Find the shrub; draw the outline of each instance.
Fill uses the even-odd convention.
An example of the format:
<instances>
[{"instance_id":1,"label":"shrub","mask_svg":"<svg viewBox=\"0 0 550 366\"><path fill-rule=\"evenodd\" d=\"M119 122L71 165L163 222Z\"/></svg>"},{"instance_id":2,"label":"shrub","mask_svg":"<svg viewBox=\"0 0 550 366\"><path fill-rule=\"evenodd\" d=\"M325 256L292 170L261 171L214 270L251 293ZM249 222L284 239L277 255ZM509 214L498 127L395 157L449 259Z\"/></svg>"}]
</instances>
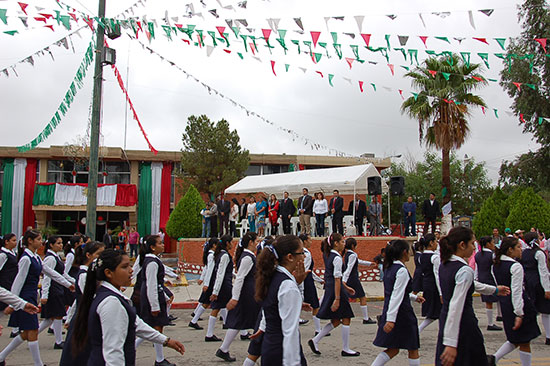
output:
<instances>
[{"instance_id":1,"label":"shrub","mask_svg":"<svg viewBox=\"0 0 550 366\"><path fill-rule=\"evenodd\" d=\"M513 201L508 200L510 207L509 215L506 221L506 226L510 228L514 231L518 229L529 231L531 227L537 228L546 233L550 232L550 205L543 200L542 197L535 193L532 188L527 188Z\"/></svg>"},{"instance_id":2,"label":"shrub","mask_svg":"<svg viewBox=\"0 0 550 366\"><path fill-rule=\"evenodd\" d=\"M166 226L166 232L170 237L175 238L183 237L188 238L193 238L200 237L202 228L202 219L200 212L205 206L205 205L197 189L191 184L185 195L181 198L170 216Z\"/></svg>"}]
</instances>

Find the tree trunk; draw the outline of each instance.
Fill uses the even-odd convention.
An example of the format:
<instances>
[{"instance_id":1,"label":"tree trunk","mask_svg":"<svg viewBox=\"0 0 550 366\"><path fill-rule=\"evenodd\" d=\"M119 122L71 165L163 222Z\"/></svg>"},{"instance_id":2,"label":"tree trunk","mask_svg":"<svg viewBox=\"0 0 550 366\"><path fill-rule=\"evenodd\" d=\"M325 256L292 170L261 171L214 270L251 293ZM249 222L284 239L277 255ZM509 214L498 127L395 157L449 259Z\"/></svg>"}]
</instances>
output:
<instances>
[{"instance_id":1,"label":"tree trunk","mask_svg":"<svg viewBox=\"0 0 550 366\"><path fill-rule=\"evenodd\" d=\"M443 196L442 201L442 205L447 204L451 199L451 194L450 171L450 152L448 148L443 148L442 151L442 194Z\"/></svg>"}]
</instances>

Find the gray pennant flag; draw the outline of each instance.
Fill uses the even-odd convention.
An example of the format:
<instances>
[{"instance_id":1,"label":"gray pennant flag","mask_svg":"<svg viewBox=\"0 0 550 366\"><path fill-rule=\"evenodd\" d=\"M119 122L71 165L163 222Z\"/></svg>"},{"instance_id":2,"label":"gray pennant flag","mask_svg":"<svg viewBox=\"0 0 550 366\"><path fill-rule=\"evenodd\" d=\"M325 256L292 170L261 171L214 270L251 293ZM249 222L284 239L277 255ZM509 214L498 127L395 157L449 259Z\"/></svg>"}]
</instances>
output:
<instances>
[{"instance_id":1,"label":"gray pennant flag","mask_svg":"<svg viewBox=\"0 0 550 366\"><path fill-rule=\"evenodd\" d=\"M331 17L336 20L343 21L345 20L345 16L333 16L335 17Z\"/></svg>"},{"instance_id":2,"label":"gray pennant flag","mask_svg":"<svg viewBox=\"0 0 550 366\"><path fill-rule=\"evenodd\" d=\"M34 66L34 60L32 56L27 57L24 61L24 62L28 62L29 63L33 66Z\"/></svg>"},{"instance_id":3,"label":"gray pennant flag","mask_svg":"<svg viewBox=\"0 0 550 366\"><path fill-rule=\"evenodd\" d=\"M303 23L302 22L301 18L294 18L294 20L301 30L304 31Z\"/></svg>"},{"instance_id":4,"label":"gray pennant flag","mask_svg":"<svg viewBox=\"0 0 550 366\"><path fill-rule=\"evenodd\" d=\"M424 27L425 29L426 27L426 26L422 13L418 13L419 16L421 20Z\"/></svg>"},{"instance_id":5,"label":"gray pennant flag","mask_svg":"<svg viewBox=\"0 0 550 366\"><path fill-rule=\"evenodd\" d=\"M483 9L478 11L481 12L487 16L491 16L494 11L494 9Z\"/></svg>"},{"instance_id":6,"label":"gray pennant flag","mask_svg":"<svg viewBox=\"0 0 550 366\"><path fill-rule=\"evenodd\" d=\"M307 70L306 68L300 67L298 68L305 74Z\"/></svg>"},{"instance_id":7,"label":"gray pennant flag","mask_svg":"<svg viewBox=\"0 0 550 366\"><path fill-rule=\"evenodd\" d=\"M439 17L444 19L445 18L451 15L451 12L432 12L433 15L439 16Z\"/></svg>"},{"instance_id":8,"label":"gray pennant flag","mask_svg":"<svg viewBox=\"0 0 550 366\"><path fill-rule=\"evenodd\" d=\"M220 0L216 0L220 7L224 7L223 6Z\"/></svg>"},{"instance_id":9,"label":"gray pennant flag","mask_svg":"<svg viewBox=\"0 0 550 366\"><path fill-rule=\"evenodd\" d=\"M408 43L409 36L402 36L398 35L398 38L401 46L406 46L407 41Z\"/></svg>"},{"instance_id":10,"label":"gray pennant flag","mask_svg":"<svg viewBox=\"0 0 550 366\"><path fill-rule=\"evenodd\" d=\"M20 16L19 18L22 22L26 29L27 27L28 29L28 24L27 20L28 18L24 16Z\"/></svg>"},{"instance_id":11,"label":"gray pennant flag","mask_svg":"<svg viewBox=\"0 0 550 366\"><path fill-rule=\"evenodd\" d=\"M352 82L351 79L346 77L343 77L343 79L349 83L351 86Z\"/></svg>"},{"instance_id":12,"label":"gray pennant flag","mask_svg":"<svg viewBox=\"0 0 550 366\"><path fill-rule=\"evenodd\" d=\"M358 26L360 34L361 32L362 34L362 25L364 20L364 16L356 16L354 17Z\"/></svg>"},{"instance_id":13,"label":"gray pennant flag","mask_svg":"<svg viewBox=\"0 0 550 366\"><path fill-rule=\"evenodd\" d=\"M346 35L352 38L353 39L355 39L355 34L353 33L344 33L344 35Z\"/></svg>"},{"instance_id":14,"label":"gray pennant flag","mask_svg":"<svg viewBox=\"0 0 550 366\"><path fill-rule=\"evenodd\" d=\"M466 39L463 37L454 37L453 39L459 42L460 45L462 41Z\"/></svg>"},{"instance_id":15,"label":"gray pennant flag","mask_svg":"<svg viewBox=\"0 0 550 366\"><path fill-rule=\"evenodd\" d=\"M279 23L281 19L279 18L274 18L272 19L271 19L273 23L273 27L272 29L276 32L278 32L278 29Z\"/></svg>"},{"instance_id":16,"label":"gray pennant flag","mask_svg":"<svg viewBox=\"0 0 550 366\"><path fill-rule=\"evenodd\" d=\"M244 27L248 27L248 23L246 19L237 19L234 21L241 23Z\"/></svg>"},{"instance_id":17,"label":"gray pennant flag","mask_svg":"<svg viewBox=\"0 0 550 366\"><path fill-rule=\"evenodd\" d=\"M7 69L3 69L2 72L7 76L5 77L9 77L9 73Z\"/></svg>"},{"instance_id":18,"label":"gray pennant flag","mask_svg":"<svg viewBox=\"0 0 550 366\"><path fill-rule=\"evenodd\" d=\"M226 5L228 6L224 6L223 9L230 10L235 10L233 6L231 5Z\"/></svg>"},{"instance_id":19,"label":"gray pennant flag","mask_svg":"<svg viewBox=\"0 0 550 366\"><path fill-rule=\"evenodd\" d=\"M47 47L46 46L45 51L49 53L52 59L52 60L56 61L55 60L54 56L49 47Z\"/></svg>"},{"instance_id":20,"label":"gray pennant flag","mask_svg":"<svg viewBox=\"0 0 550 366\"><path fill-rule=\"evenodd\" d=\"M476 28L474 21L473 12L473 11L469 10L471 11L468 11L469 19L471 25L475 30Z\"/></svg>"},{"instance_id":21,"label":"gray pennant flag","mask_svg":"<svg viewBox=\"0 0 550 366\"><path fill-rule=\"evenodd\" d=\"M227 25L231 28L233 27L233 20L231 19L226 19L225 21Z\"/></svg>"},{"instance_id":22,"label":"gray pennant flag","mask_svg":"<svg viewBox=\"0 0 550 366\"><path fill-rule=\"evenodd\" d=\"M392 14L386 15L386 16L392 20L395 20L397 17L397 15Z\"/></svg>"},{"instance_id":23,"label":"gray pennant flag","mask_svg":"<svg viewBox=\"0 0 550 366\"><path fill-rule=\"evenodd\" d=\"M175 22L178 22L179 18L178 16L174 16L176 17L171 17L171 20Z\"/></svg>"},{"instance_id":24,"label":"gray pennant flag","mask_svg":"<svg viewBox=\"0 0 550 366\"><path fill-rule=\"evenodd\" d=\"M246 9L247 5L247 1L241 1L243 2L239 2L238 5L240 7Z\"/></svg>"},{"instance_id":25,"label":"gray pennant flag","mask_svg":"<svg viewBox=\"0 0 550 366\"><path fill-rule=\"evenodd\" d=\"M217 9L212 9L208 11L208 12L216 18L219 18L219 15L217 13Z\"/></svg>"},{"instance_id":26,"label":"gray pennant flag","mask_svg":"<svg viewBox=\"0 0 550 366\"><path fill-rule=\"evenodd\" d=\"M328 23L331 18L332 17L324 17L325 22L327 30L329 30L329 28Z\"/></svg>"},{"instance_id":27,"label":"gray pennant flag","mask_svg":"<svg viewBox=\"0 0 550 366\"><path fill-rule=\"evenodd\" d=\"M16 66L15 65L11 67L12 71L15 75L17 78L18 76L18 74L16 70Z\"/></svg>"}]
</instances>

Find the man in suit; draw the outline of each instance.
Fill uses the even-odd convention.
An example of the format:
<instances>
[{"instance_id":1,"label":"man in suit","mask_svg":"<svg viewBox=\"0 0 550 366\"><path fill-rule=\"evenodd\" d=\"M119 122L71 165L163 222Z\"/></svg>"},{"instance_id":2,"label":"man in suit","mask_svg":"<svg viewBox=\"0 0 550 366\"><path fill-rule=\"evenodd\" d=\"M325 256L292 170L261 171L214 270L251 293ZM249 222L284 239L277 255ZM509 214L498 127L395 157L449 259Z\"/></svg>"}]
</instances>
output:
<instances>
[{"instance_id":1,"label":"man in suit","mask_svg":"<svg viewBox=\"0 0 550 366\"><path fill-rule=\"evenodd\" d=\"M218 209L219 223L219 232L220 236L222 236L229 233L229 220L230 206L230 202L224 199L223 195L219 195L216 204Z\"/></svg>"},{"instance_id":2,"label":"man in suit","mask_svg":"<svg viewBox=\"0 0 550 366\"><path fill-rule=\"evenodd\" d=\"M339 196L339 191L334 189L333 196L329 203L329 209L332 215L332 231L337 232L343 235L344 234L343 223L343 218L344 214L343 209L344 202L342 197Z\"/></svg>"},{"instance_id":3,"label":"man in suit","mask_svg":"<svg viewBox=\"0 0 550 366\"><path fill-rule=\"evenodd\" d=\"M103 239L103 243L104 243L106 248L113 248L113 244L114 246L112 239L112 230L110 229L109 228L105 234L104 233Z\"/></svg>"},{"instance_id":4,"label":"man in suit","mask_svg":"<svg viewBox=\"0 0 550 366\"><path fill-rule=\"evenodd\" d=\"M376 196L372 196L371 203L369 204L367 212L370 229L370 236L376 236L380 235L380 231L381 227L380 227L383 221L382 214L382 207Z\"/></svg>"},{"instance_id":5,"label":"man in suit","mask_svg":"<svg viewBox=\"0 0 550 366\"><path fill-rule=\"evenodd\" d=\"M356 227L358 236L363 236L363 221L367 213L365 201L361 200L359 194L355 194L355 200L350 202L348 208L347 215L354 215L354 223ZM355 216L354 213L354 207L355 209Z\"/></svg>"},{"instance_id":6,"label":"man in suit","mask_svg":"<svg viewBox=\"0 0 550 366\"><path fill-rule=\"evenodd\" d=\"M425 223L424 226L423 233L425 236L428 232L428 228L431 223L432 229L432 233L435 233L436 227L436 220L440 213L440 209L438 201L435 198L435 194L430 193L429 199L426 199L423 204L422 209L423 214Z\"/></svg>"},{"instance_id":7,"label":"man in suit","mask_svg":"<svg viewBox=\"0 0 550 366\"><path fill-rule=\"evenodd\" d=\"M311 232L311 218L313 211L313 199L308 193L308 189L303 187L303 196L300 197L298 201L299 218L300 226L300 233L309 235Z\"/></svg>"},{"instance_id":8,"label":"man in suit","mask_svg":"<svg viewBox=\"0 0 550 366\"><path fill-rule=\"evenodd\" d=\"M289 197L288 192L284 192L284 198L280 201L279 216L281 217L283 225L283 231L285 235L290 234L291 230L290 219L294 214L296 210L293 201Z\"/></svg>"},{"instance_id":9,"label":"man in suit","mask_svg":"<svg viewBox=\"0 0 550 366\"><path fill-rule=\"evenodd\" d=\"M403 218L405 229L404 235L408 237L410 233L412 236L416 236L416 204L413 200L412 196L407 197L407 202L403 203L402 210ZM409 232L409 227L411 228Z\"/></svg>"}]
</instances>

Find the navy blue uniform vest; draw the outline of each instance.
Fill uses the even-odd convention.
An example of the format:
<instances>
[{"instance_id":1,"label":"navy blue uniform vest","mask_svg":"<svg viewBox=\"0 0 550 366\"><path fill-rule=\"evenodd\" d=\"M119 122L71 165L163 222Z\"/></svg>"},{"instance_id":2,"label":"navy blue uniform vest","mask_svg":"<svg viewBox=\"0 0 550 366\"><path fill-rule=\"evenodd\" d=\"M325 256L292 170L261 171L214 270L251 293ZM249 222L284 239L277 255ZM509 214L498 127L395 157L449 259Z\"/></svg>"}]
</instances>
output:
<instances>
[{"instance_id":1,"label":"navy blue uniform vest","mask_svg":"<svg viewBox=\"0 0 550 366\"><path fill-rule=\"evenodd\" d=\"M550 314L550 300L544 298L545 292L541 284L540 278L540 274L538 270L538 262L535 257L538 249L525 249L522 253L521 263L524 269L525 275L524 281L527 293L535 305L536 310L540 313L546 314Z\"/></svg>"},{"instance_id":2,"label":"navy blue uniform vest","mask_svg":"<svg viewBox=\"0 0 550 366\"><path fill-rule=\"evenodd\" d=\"M218 296L217 300L213 301L211 304L212 309L220 309L225 307L227 303L231 298L233 269L233 263L227 251L222 250L215 259L215 264L214 269L212 274L211 285L213 289L215 283L216 277L221 260L222 256L229 256L229 261L226 267L221 287Z\"/></svg>"},{"instance_id":3,"label":"navy blue uniform vest","mask_svg":"<svg viewBox=\"0 0 550 366\"><path fill-rule=\"evenodd\" d=\"M0 255L3 255L7 257L7 260L4 265L0 271L0 286L8 290L10 290L18 271L18 266L17 257L13 253L9 253L2 250L0 251ZM4 303L0 303L0 311L3 311L8 305Z\"/></svg>"}]
</instances>

